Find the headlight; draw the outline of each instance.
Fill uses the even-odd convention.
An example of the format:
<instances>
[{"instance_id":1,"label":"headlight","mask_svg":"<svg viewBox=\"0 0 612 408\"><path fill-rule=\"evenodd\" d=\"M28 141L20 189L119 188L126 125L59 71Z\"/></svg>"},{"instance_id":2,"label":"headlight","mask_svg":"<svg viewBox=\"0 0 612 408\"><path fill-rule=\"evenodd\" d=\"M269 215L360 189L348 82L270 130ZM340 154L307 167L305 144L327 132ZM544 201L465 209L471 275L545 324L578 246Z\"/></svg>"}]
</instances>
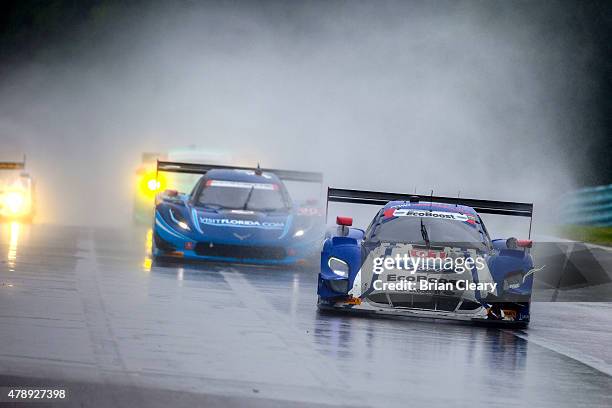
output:
<instances>
[{"instance_id":1,"label":"headlight","mask_svg":"<svg viewBox=\"0 0 612 408\"><path fill-rule=\"evenodd\" d=\"M348 291L348 279L341 279L339 280L330 280L327 282L330 288L334 291L340 293L347 293Z\"/></svg>"},{"instance_id":2,"label":"headlight","mask_svg":"<svg viewBox=\"0 0 612 408\"><path fill-rule=\"evenodd\" d=\"M152 198L159 192L165 190L167 185L166 178L163 173L158 173L154 170L150 170L140 175L138 179L138 188L142 196L148 198Z\"/></svg>"},{"instance_id":3,"label":"headlight","mask_svg":"<svg viewBox=\"0 0 612 408\"><path fill-rule=\"evenodd\" d=\"M344 261L340 259L334 257L330 257L328 261L328 265L331 270L337 275L341 277L346 278L348 277L349 269L349 268L348 264Z\"/></svg>"},{"instance_id":4,"label":"headlight","mask_svg":"<svg viewBox=\"0 0 612 408\"><path fill-rule=\"evenodd\" d=\"M304 230L299 230L295 232L293 236L297 238L298 237L302 237L304 234L305 233Z\"/></svg>"},{"instance_id":5,"label":"headlight","mask_svg":"<svg viewBox=\"0 0 612 408\"><path fill-rule=\"evenodd\" d=\"M157 179L153 178L152 178L148 180L146 184L148 189L149 190L153 192L157 191L160 187L160 183L161 184Z\"/></svg>"},{"instance_id":6,"label":"headlight","mask_svg":"<svg viewBox=\"0 0 612 408\"><path fill-rule=\"evenodd\" d=\"M179 227L183 229L183 230L190 231L190 228L183 218L180 214L176 214L173 209L169 209L169 212L170 216L174 223L176 223Z\"/></svg>"},{"instance_id":7,"label":"headlight","mask_svg":"<svg viewBox=\"0 0 612 408\"><path fill-rule=\"evenodd\" d=\"M9 192L5 194L4 199L4 204L12 214L16 214L22 212L25 208L26 200L22 192L16 192L12 191L14 192Z\"/></svg>"}]
</instances>

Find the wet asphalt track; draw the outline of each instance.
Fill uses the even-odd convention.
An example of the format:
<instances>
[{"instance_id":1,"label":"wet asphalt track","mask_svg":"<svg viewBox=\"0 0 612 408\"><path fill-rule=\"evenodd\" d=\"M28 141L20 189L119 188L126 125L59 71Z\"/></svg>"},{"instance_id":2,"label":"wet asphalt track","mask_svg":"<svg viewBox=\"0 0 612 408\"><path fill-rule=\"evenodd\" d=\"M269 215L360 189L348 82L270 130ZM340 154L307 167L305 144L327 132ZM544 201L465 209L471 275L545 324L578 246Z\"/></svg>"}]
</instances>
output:
<instances>
[{"instance_id":1,"label":"wet asphalt track","mask_svg":"<svg viewBox=\"0 0 612 408\"><path fill-rule=\"evenodd\" d=\"M612 406L612 306L608 303L535 303L531 328L524 332L439 322L397 320L317 314L314 271L223 266L152 267L146 253L147 230L114 230L1 224L0 247L0 385L37 386L65 386L70 400L57 406L154 407L179 406L385 406L470 406L507 407ZM605 261L612 259L601 249Z\"/></svg>"}]
</instances>

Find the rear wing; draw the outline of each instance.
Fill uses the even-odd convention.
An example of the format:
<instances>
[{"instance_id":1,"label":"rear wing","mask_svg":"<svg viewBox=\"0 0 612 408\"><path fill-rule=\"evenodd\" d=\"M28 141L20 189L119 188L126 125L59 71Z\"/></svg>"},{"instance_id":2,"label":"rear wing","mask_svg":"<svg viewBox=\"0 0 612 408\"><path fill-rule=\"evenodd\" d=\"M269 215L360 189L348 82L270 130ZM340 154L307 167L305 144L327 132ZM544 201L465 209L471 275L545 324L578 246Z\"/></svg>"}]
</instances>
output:
<instances>
[{"instance_id":1,"label":"rear wing","mask_svg":"<svg viewBox=\"0 0 612 408\"><path fill-rule=\"evenodd\" d=\"M327 205L331 202L340 202L345 203L377 205L384 206L390 201L409 201L418 197L419 201L426 202L463 205L471 207L479 213L526 217L530 217L529 235L530 237L533 212L533 204L529 203L498 201L464 198L414 194L394 193L332 188L330 187L327 194Z\"/></svg>"},{"instance_id":2,"label":"rear wing","mask_svg":"<svg viewBox=\"0 0 612 408\"><path fill-rule=\"evenodd\" d=\"M210 170L215 169L238 170L244 170L268 172L276 174L282 180L303 182L322 183L324 174L316 172L305 172L299 171L264 168L256 169L258 168L235 166L222 165L202 164L161 161L157 160L157 171L193 174L205 174Z\"/></svg>"},{"instance_id":3,"label":"rear wing","mask_svg":"<svg viewBox=\"0 0 612 408\"><path fill-rule=\"evenodd\" d=\"M24 154L23 161L19 162L9 161L0 161L0 170L21 170L25 169L26 159L26 158Z\"/></svg>"}]
</instances>

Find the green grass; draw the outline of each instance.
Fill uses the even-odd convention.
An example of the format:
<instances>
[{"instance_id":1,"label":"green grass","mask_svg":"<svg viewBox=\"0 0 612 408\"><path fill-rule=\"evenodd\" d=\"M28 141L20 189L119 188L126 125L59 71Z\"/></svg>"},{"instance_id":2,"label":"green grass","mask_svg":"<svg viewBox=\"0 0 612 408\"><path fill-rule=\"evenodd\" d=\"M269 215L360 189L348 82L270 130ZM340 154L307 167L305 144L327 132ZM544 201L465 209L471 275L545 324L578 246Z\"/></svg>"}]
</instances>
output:
<instances>
[{"instance_id":1,"label":"green grass","mask_svg":"<svg viewBox=\"0 0 612 408\"><path fill-rule=\"evenodd\" d=\"M559 234L564 238L603 245L612 246L612 227L598 227L574 225L559 226Z\"/></svg>"}]
</instances>

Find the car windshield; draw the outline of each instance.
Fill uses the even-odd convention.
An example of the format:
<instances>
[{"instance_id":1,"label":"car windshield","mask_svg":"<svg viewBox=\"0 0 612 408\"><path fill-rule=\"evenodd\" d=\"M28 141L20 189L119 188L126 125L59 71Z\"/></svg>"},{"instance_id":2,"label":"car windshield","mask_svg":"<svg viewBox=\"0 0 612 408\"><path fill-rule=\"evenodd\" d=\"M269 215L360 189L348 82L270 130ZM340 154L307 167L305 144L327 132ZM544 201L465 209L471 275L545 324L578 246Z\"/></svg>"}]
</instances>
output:
<instances>
[{"instance_id":1,"label":"car windshield","mask_svg":"<svg viewBox=\"0 0 612 408\"><path fill-rule=\"evenodd\" d=\"M262 211L275 211L285 209L288 207L287 203L279 185L275 183L258 183L242 182L223 180L207 180L205 186L201 191L197 201L199 205L204 206L231 209Z\"/></svg>"},{"instance_id":2,"label":"car windshield","mask_svg":"<svg viewBox=\"0 0 612 408\"><path fill-rule=\"evenodd\" d=\"M482 248L486 246L479 220L472 216L468 217L463 214L455 214L458 216L453 219L453 213L447 213L426 211L418 214L408 211L399 216L382 216L378 223L374 225L370 233L370 239L374 241L399 242L434 245L439 244L460 244L464 247Z\"/></svg>"}]
</instances>

